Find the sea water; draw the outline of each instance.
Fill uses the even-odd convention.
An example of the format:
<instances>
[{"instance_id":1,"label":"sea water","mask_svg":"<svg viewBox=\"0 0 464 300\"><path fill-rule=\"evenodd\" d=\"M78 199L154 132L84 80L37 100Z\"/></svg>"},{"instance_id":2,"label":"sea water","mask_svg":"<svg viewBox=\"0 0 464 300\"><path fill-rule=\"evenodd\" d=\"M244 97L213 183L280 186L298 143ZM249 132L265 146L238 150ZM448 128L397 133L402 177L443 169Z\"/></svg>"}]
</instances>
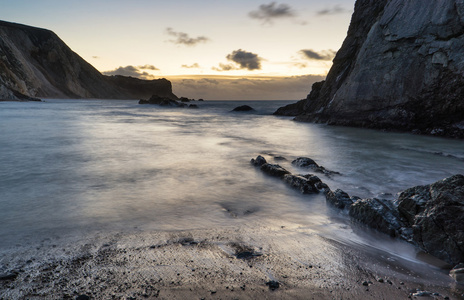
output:
<instances>
[{"instance_id":1,"label":"sea water","mask_svg":"<svg viewBox=\"0 0 464 300\"><path fill-rule=\"evenodd\" d=\"M328 208L322 195L302 195L275 178L266 176L250 164L250 159L263 154L273 163L278 163L292 172L305 174L311 172L291 166L291 160L301 156L309 157L327 169L342 173L330 178L316 173L333 190L340 188L354 196L395 198L397 193L409 187L431 183L457 173L464 174L464 147L462 141L442 138L295 122L291 118L273 116L272 112L289 101L214 101L196 102L198 109L163 108L155 105L139 105L136 101L84 100L48 100L44 102L0 102L0 248L34 245L45 239L78 238L100 234L138 230L183 230L230 226L252 221L290 220L314 230L321 235L334 235L332 227L325 225L346 220L343 214ZM340 241L356 240L369 241L354 233L344 234L337 236ZM245 103L256 110L249 112L230 112L233 108ZM275 160L279 156L286 159Z\"/></svg>"}]
</instances>

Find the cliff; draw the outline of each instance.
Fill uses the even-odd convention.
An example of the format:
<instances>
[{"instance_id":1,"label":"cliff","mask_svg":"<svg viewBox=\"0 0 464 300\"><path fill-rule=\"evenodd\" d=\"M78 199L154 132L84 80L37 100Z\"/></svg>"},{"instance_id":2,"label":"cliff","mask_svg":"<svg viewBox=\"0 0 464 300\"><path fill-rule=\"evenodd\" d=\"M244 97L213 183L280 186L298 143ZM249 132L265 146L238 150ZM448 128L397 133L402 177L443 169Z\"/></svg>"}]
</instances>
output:
<instances>
[{"instance_id":1,"label":"cliff","mask_svg":"<svg viewBox=\"0 0 464 300\"><path fill-rule=\"evenodd\" d=\"M311 92L306 99L298 103L280 109L274 114L283 115L295 115L297 120L333 124L406 131L464 138L464 2L456 0L420 1L410 0L357 0L347 36L341 48L334 59L332 67L325 81L314 85Z\"/></svg>"},{"instance_id":2,"label":"cliff","mask_svg":"<svg viewBox=\"0 0 464 300\"><path fill-rule=\"evenodd\" d=\"M89 98L112 99L128 99L149 98L154 94L175 99L178 99L172 92L171 84L167 79L151 80L142 80L130 77L116 76L104 76L97 70L69 48L57 35L48 30L12 23L0 21L0 99L26 99L30 97L59 98Z\"/></svg>"}]
</instances>

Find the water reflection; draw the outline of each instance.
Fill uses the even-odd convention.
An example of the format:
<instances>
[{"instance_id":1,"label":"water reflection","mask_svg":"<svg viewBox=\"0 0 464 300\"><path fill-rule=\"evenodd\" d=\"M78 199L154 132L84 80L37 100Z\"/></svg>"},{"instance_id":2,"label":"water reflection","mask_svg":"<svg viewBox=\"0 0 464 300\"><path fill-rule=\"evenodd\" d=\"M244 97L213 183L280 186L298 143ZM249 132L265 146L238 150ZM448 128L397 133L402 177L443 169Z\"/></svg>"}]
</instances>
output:
<instances>
[{"instance_id":1,"label":"water reflection","mask_svg":"<svg viewBox=\"0 0 464 300\"><path fill-rule=\"evenodd\" d=\"M277 162L294 173L307 172L291 166L291 161L298 156L309 156L328 169L341 172L341 176L330 178L320 177L333 188L342 188L352 195L373 196L383 193L395 193L410 186L429 183L456 173L464 173L464 166L455 159L464 156L460 141L292 122L290 119L266 115L282 104L275 102L250 104L259 111L255 114L228 113L238 103L222 102L207 102L200 110L176 110L137 105L136 102L114 101L87 101L79 102L53 101L40 104L26 104L10 103L1 107L0 120L1 128L8 128L0 138L0 147L9 151L0 153L0 188L2 195L0 202L0 218L4 224L0 230L0 238L10 244L29 236L33 239L54 234L61 235L67 233L83 235L96 231L113 230L126 230L134 227L154 229L185 229L232 225L250 221L281 220L291 221L341 240L356 240L356 234L345 230L338 236L336 226L325 226L329 219L324 199L319 196L302 196L279 181L264 175L249 165L249 160L261 153L286 157ZM451 155L435 155L441 151Z\"/></svg>"}]
</instances>

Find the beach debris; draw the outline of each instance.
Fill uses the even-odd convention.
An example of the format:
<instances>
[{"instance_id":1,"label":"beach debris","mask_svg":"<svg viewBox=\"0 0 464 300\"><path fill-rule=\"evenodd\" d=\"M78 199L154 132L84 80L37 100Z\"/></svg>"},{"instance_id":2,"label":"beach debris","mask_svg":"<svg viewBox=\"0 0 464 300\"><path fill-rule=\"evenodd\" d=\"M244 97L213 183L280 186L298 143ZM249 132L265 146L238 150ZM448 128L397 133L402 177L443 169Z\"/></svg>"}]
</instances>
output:
<instances>
[{"instance_id":1,"label":"beach debris","mask_svg":"<svg viewBox=\"0 0 464 300\"><path fill-rule=\"evenodd\" d=\"M268 281L266 284L269 288L269 289L273 291L279 288L280 287L280 283L278 281L270 280L272 281Z\"/></svg>"}]
</instances>

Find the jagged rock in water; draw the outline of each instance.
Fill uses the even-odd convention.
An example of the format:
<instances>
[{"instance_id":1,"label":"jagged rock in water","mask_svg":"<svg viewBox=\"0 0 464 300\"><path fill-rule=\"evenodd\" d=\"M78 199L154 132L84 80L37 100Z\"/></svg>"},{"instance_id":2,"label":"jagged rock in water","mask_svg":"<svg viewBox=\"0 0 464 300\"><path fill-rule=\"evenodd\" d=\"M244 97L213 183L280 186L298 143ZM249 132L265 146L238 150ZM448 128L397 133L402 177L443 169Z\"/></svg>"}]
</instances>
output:
<instances>
[{"instance_id":1,"label":"jagged rock in water","mask_svg":"<svg viewBox=\"0 0 464 300\"><path fill-rule=\"evenodd\" d=\"M401 220L396 208L391 201L374 198L362 199L357 201L350 206L349 213L350 217L355 220L379 231L388 234L393 237L401 237L407 240L409 239L408 232L405 228L405 224Z\"/></svg>"},{"instance_id":2,"label":"jagged rock in water","mask_svg":"<svg viewBox=\"0 0 464 300\"><path fill-rule=\"evenodd\" d=\"M251 159L250 163L256 166L257 166L261 167L262 165L267 163L266 159L262 156L260 155L255 159Z\"/></svg>"},{"instance_id":3,"label":"jagged rock in water","mask_svg":"<svg viewBox=\"0 0 464 300\"><path fill-rule=\"evenodd\" d=\"M298 158L292 161L292 165L294 165L301 168L308 168L314 171L315 172L322 173L328 176L335 175L340 175L340 173L338 172L333 171L325 169L323 166L319 166L315 161L310 158L306 157L298 157Z\"/></svg>"},{"instance_id":4,"label":"jagged rock in water","mask_svg":"<svg viewBox=\"0 0 464 300\"><path fill-rule=\"evenodd\" d=\"M313 160L311 158L303 157L298 157L298 158L292 161L292 164L298 167L306 168L310 167L311 168L315 168L319 167L317 163Z\"/></svg>"},{"instance_id":5,"label":"jagged rock in water","mask_svg":"<svg viewBox=\"0 0 464 300\"><path fill-rule=\"evenodd\" d=\"M51 31L19 24L0 21L0 71L0 100L22 100L26 97L59 98L89 98L112 99L132 99L147 98L154 94L172 99L178 99L173 93L171 84L167 79L145 80L123 76L106 76L102 74L69 48L58 36Z\"/></svg>"},{"instance_id":6,"label":"jagged rock in water","mask_svg":"<svg viewBox=\"0 0 464 300\"><path fill-rule=\"evenodd\" d=\"M320 179L315 176L312 176L318 179L310 178L309 179L300 175L286 174L283 178L284 182L285 182L293 188L297 189L303 194L308 194L319 193L319 189L315 186L317 185L315 184L322 183Z\"/></svg>"},{"instance_id":7,"label":"jagged rock in water","mask_svg":"<svg viewBox=\"0 0 464 300\"><path fill-rule=\"evenodd\" d=\"M443 1L357 0L346 39L333 61L333 65L325 81L314 85L307 99L278 110L276 114L285 115L294 114L297 120L343 125L388 129L458 137L464 137L464 53L464 2L456 0Z\"/></svg>"},{"instance_id":8,"label":"jagged rock in water","mask_svg":"<svg viewBox=\"0 0 464 300\"><path fill-rule=\"evenodd\" d=\"M277 177L283 178L286 174L290 174L290 172L279 165L277 164L272 164L266 163L262 165L260 169L265 173L272 176Z\"/></svg>"},{"instance_id":9,"label":"jagged rock in water","mask_svg":"<svg viewBox=\"0 0 464 300\"><path fill-rule=\"evenodd\" d=\"M334 191L328 191L326 194L326 201L333 206L340 209L350 208L354 201L353 200L347 193L340 189L338 189L333 192Z\"/></svg>"},{"instance_id":10,"label":"jagged rock in water","mask_svg":"<svg viewBox=\"0 0 464 300\"><path fill-rule=\"evenodd\" d=\"M413 228L413 240L423 249L427 252L451 264L456 264L464 261L464 175L455 175L429 185L421 186L417 186L404 191L399 195L398 202L398 209L401 215L407 222L409 227Z\"/></svg>"}]
</instances>

